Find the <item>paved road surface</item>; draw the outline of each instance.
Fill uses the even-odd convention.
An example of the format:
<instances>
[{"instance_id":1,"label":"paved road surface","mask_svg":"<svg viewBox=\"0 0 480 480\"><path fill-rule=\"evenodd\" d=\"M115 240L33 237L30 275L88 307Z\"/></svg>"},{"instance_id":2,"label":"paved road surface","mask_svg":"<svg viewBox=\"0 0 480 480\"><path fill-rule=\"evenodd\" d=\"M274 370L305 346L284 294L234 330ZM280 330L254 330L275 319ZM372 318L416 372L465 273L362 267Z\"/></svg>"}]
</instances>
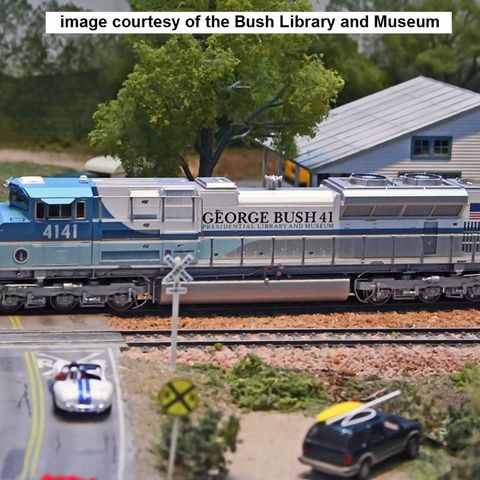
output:
<instances>
[{"instance_id":1,"label":"paved road surface","mask_svg":"<svg viewBox=\"0 0 480 480\"><path fill-rule=\"evenodd\" d=\"M0 354L0 409L0 480L37 480L46 474L61 476L75 475L84 478L102 480L128 480L133 478L130 453L130 440L126 425L124 408L116 363L117 349L109 346L63 345L36 346L32 344L26 348L13 345L1 345ZM111 415L98 417L60 416L54 413L50 388L53 375L53 365L57 359L83 361L105 360L107 378L116 386ZM42 324L41 317L11 317L0 317L0 328L10 325L12 329L18 330L30 328L35 325L40 329ZM57 316L57 327L64 329L73 322L67 317ZM99 321L99 328L105 328L105 324Z\"/></svg>"}]
</instances>

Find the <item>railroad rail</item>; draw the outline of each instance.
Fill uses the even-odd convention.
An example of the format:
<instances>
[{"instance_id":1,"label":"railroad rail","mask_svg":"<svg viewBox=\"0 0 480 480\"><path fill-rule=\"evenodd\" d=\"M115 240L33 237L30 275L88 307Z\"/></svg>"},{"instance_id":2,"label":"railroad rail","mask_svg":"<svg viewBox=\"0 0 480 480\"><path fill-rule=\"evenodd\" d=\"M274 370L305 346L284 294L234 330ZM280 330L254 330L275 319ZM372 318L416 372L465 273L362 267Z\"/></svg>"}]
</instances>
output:
<instances>
[{"instance_id":1,"label":"railroad rail","mask_svg":"<svg viewBox=\"0 0 480 480\"><path fill-rule=\"evenodd\" d=\"M283 346L292 347L327 346L392 345L443 345L460 346L480 344L480 327L440 328L420 328L254 328L182 329L178 331L178 348L217 346L221 345L234 347L239 346ZM32 344L42 345L65 344L116 344L120 346L166 348L170 346L170 329L130 329L116 330L112 329L94 330L4 330L0 332L0 345L25 346Z\"/></svg>"},{"instance_id":2,"label":"railroad rail","mask_svg":"<svg viewBox=\"0 0 480 480\"><path fill-rule=\"evenodd\" d=\"M223 329L187 329L179 330L177 347L231 346L289 346L294 347L317 346L347 346L370 345L453 345L458 346L480 344L480 328L474 327L467 328L298 328L271 329L267 328ZM170 346L170 330L126 330L120 331L125 339L125 343L130 347L150 347L161 348Z\"/></svg>"}]
</instances>

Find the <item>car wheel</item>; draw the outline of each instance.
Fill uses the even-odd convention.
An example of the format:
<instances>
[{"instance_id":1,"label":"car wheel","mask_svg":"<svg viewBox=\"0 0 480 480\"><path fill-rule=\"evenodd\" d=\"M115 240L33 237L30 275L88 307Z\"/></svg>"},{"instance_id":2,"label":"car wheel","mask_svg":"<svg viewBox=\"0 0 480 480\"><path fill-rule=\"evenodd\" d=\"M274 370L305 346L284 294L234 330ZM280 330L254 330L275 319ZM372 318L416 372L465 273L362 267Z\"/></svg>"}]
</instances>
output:
<instances>
[{"instance_id":1,"label":"car wheel","mask_svg":"<svg viewBox=\"0 0 480 480\"><path fill-rule=\"evenodd\" d=\"M359 471L357 476L358 480L365 480L369 477L371 469L371 463L370 459L364 459L360 465Z\"/></svg>"},{"instance_id":2,"label":"car wheel","mask_svg":"<svg viewBox=\"0 0 480 480\"><path fill-rule=\"evenodd\" d=\"M417 457L419 450L419 440L418 436L414 435L408 441L405 449L405 453L408 458L412 459Z\"/></svg>"}]
</instances>

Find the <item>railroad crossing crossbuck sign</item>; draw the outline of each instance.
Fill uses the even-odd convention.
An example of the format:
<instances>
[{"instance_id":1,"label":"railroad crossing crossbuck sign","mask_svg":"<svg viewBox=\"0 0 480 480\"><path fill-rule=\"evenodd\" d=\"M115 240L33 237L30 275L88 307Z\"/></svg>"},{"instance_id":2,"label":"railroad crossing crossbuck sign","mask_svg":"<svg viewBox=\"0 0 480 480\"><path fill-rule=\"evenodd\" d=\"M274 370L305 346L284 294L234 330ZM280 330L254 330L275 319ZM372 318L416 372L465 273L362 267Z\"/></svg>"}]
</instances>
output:
<instances>
[{"instance_id":1,"label":"railroad crossing crossbuck sign","mask_svg":"<svg viewBox=\"0 0 480 480\"><path fill-rule=\"evenodd\" d=\"M185 269L188 265L192 263L194 258L189 254L182 259L179 257L174 258L169 255L164 256L164 261L173 269L163 278L162 283L166 285L169 285L166 290L166 294L173 295L174 293L185 294L187 290L181 283L190 283L193 279Z\"/></svg>"},{"instance_id":2,"label":"railroad crossing crossbuck sign","mask_svg":"<svg viewBox=\"0 0 480 480\"><path fill-rule=\"evenodd\" d=\"M168 382L161 390L159 398L162 406L166 413L176 416L186 416L198 406L198 397L197 390L194 384L188 380L177 378Z\"/></svg>"}]
</instances>

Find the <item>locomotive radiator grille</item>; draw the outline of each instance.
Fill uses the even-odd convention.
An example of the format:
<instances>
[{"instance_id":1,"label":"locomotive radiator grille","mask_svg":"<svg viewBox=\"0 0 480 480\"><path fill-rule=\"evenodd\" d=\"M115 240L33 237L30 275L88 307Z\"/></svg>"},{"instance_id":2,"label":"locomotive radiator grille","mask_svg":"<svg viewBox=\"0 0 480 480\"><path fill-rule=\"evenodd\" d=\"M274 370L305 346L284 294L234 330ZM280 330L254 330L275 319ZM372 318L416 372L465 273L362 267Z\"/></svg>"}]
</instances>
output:
<instances>
[{"instance_id":1,"label":"locomotive radiator grille","mask_svg":"<svg viewBox=\"0 0 480 480\"><path fill-rule=\"evenodd\" d=\"M476 253L480 252L480 221L468 221L464 223L464 232L462 240L462 251L466 253Z\"/></svg>"}]
</instances>

